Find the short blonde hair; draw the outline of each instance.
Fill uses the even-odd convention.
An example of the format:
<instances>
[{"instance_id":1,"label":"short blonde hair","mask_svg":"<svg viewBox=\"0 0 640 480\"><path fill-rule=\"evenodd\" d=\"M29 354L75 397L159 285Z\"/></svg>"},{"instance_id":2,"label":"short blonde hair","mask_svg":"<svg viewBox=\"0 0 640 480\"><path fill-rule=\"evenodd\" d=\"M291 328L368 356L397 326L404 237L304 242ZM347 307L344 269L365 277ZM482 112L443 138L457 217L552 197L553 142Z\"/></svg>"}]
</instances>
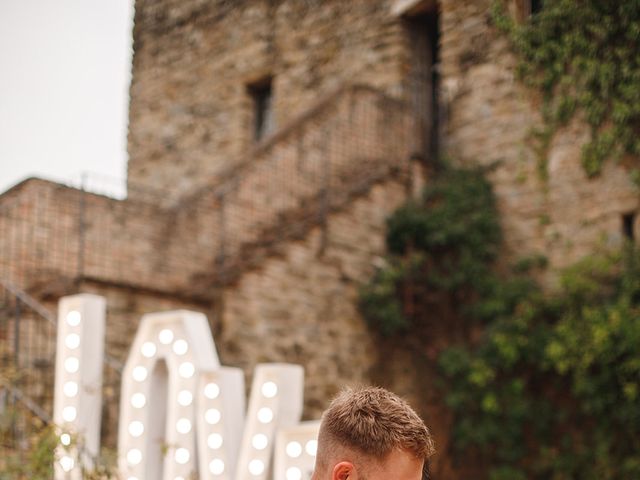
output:
<instances>
[{"instance_id":1,"label":"short blonde hair","mask_svg":"<svg viewBox=\"0 0 640 480\"><path fill-rule=\"evenodd\" d=\"M318 459L319 466L325 464L334 450L340 448L351 450L357 454L382 460L394 450L399 449L409 452L419 459L427 460L435 451L434 443L431 434L420 417L406 402L396 395L378 386L343 390L332 402L323 415L319 434Z\"/></svg>"}]
</instances>

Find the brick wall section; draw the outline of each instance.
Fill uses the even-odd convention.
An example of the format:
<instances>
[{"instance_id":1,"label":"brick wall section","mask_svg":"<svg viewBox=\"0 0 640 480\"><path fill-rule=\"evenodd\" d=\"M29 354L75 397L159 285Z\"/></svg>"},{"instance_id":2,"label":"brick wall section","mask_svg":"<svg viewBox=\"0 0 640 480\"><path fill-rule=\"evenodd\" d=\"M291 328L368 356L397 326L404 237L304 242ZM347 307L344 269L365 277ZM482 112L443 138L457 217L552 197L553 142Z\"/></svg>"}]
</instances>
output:
<instances>
[{"instance_id":1,"label":"brick wall section","mask_svg":"<svg viewBox=\"0 0 640 480\"><path fill-rule=\"evenodd\" d=\"M395 94L400 83L403 31L395 18L389 15L388 2L379 0L332 1L262 0L232 2L191 0L181 2L160 0L141 0L136 3L133 77L129 128L129 180L134 183L147 183L179 195L188 192L233 163L247 157L254 143L252 136L253 111L251 98L246 89L247 84L266 75L273 75L275 125L281 126L311 107L317 99L345 83L362 82Z\"/></svg>"},{"instance_id":2,"label":"brick wall section","mask_svg":"<svg viewBox=\"0 0 640 480\"><path fill-rule=\"evenodd\" d=\"M76 271L78 267L78 234L79 204L78 191L47 181L36 179L29 179L14 187L0 196L0 271L4 280L23 286L28 278L31 283L43 278L49 272L56 272L64 276L69 276L71 271Z\"/></svg>"},{"instance_id":3,"label":"brick wall section","mask_svg":"<svg viewBox=\"0 0 640 480\"><path fill-rule=\"evenodd\" d=\"M0 276L21 288L40 295L47 295L53 291L68 291L81 276L102 282L165 292L169 295L180 293L188 297L185 284L193 270L204 266L198 261L205 251L210 256L212 232L205 230L213 228L211 220L203 224L210 209L202 213L192 209L189 213L202 221L191 224L189 231L173 229L174 212L157 207L161 199L147 197L145 201L122 201L81 191L70 187L39 179L29 179L0 197ZM174 243L183 246L180 255L172 254Z\"/></svg>"}]
</instances>

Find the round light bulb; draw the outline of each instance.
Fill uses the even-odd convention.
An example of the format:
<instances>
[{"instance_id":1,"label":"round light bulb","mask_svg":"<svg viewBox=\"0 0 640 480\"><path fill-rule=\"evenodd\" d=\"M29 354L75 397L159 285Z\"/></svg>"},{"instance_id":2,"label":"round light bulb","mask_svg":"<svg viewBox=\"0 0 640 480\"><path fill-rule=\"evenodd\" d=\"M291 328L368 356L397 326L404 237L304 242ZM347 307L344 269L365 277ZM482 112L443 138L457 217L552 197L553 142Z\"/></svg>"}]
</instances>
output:
<instances>
[{"instance_id":1,"label":"round light bulb","mask_svg":"<svg viewBox=\"0 0 640 480\"><path fill-rule=\"evenodd\" d=\"M132 449L127 452L127 462L131 465L138 465L142 460L142 452L138 449Z\"/></svg>"},{"instance_id":2,"label":"round light bulb","mask_svg":"<svg viewBox=\"0 0 640 480\"><path fill-rule=\"evenodd\" d=\"M60 460L59 462L62 468L65 472L67 472L71 471L74 467L75 463L73 458L68 456L63 456Z\"/></svg>"},{"instance_id":3,"label":"round light bulb","mask_svg":"<svg viewBox=\"0 0 640 480\"><path fill-rule=\"evenodd\" d=\"M143 434L144 430L144 426L142 422L138 421L132 421L129 425L128 430L131 436L135 437L139 437Z\"/></svg>"},{"instance_id":4,"label":"round light bulb","mask_svg":"<svg viewBox=\"0 0 640 480\"><path fill-rule=\"evenodd\" d=\"M299 468L295 467L291 467L286 470L286 480L301 480L302 478L302 472Z\"/></svg>"},{"instance_id":5,"label":"round light bulb","mask_svg":"<svg viewBox=\"0 0 640 480\"><path fill-rule=\"evenodd\" d=\"M178 370L179 374L182 378L190 378L194 375L195 371L195 369L194 365L190 362L185 362L180 365Z\"/></svg>"},{"instance_id":6,"label":"round light bulb","mask_svg":"<svg viewBox=\"0 0 640 480\"><path fill-rule=\"evenodd\" d=\"M64 366L65 370L69 373L75 373L78 371L79 367L79 361L77 357L68 357L64 362Z\"/></svg>"},{"instance_id":7,"label":"round light bulb","mask_svg":"<svg viewBox=\"0 0 640 480\"><path fill-rule=\"evenodd\" d=\"M64 446L69 446L71 443L71 437L68 433L64 433L60 435L60 443Z\"/></svg>"},{"instance_id":8,"label":"round light bulb","mask_svg":"<svg viewBox=\"0 0 640 480\"><path fill-rule=\"evenodd\" d=\"M146 402L146 398L144 394L140 393L135 393L131 398L131 403L134 408L142 408L145 406Z\"/></svg>"},{"instance_id":9,"label":"round light bulb","mask_svg":"<svg viewBox=\"0 0 640 480\"><path fill-rule=\"evenodd\" d=\"M74 397L77 395L78 391L78 385L76 382L70 381L65 383L63 387L63 391L64 395L70 398Z\"/></svg>"},{"instance_id":10,"label":"round light bulb","mask_svg":"<svg viewBox=\"0 0 640 480\"><path fill-rule=\"evenodd\" d=\"M269 381L270 382L265 382L262 386L261 391L263 396L267 398L272 398L276 396L278 391L278 387L277 387L276 383Z\"/></svg>"},{"instance_id":11,"label":"round light bulb","mask_svg":"<svg viewBox=\"0 0 640 480\"><path fill-rule=\"evenodd\" d=\"M180 464L185 464L189 461L190 457L190 455L189 451L185 448L178 448L175 453L175 461Z\"/></svg>"},{"instance_id":12,"label":"round light bulb","mask_svg":"<svg viewBox=\"0 0 640 480\"><path fill-rule=\"evenodd\" d=\"M317 440L310 440L306 443L305 448L305 450L308 455L313 456L315 457L317 453L317 448L318 444Z\"/></svg>"},{"instance_id":13,"label":"round light bulb","mask_svg":"<svg viewBox=\"0 0 640 480\"><path fill-rule=\"evenodd\" d=\"M207 443L208 447L214 450L218 449L222 446L223 442L223 438L220 434L216 433L213 433L208 436Z\"/></svg>"},{"instance_id":14,"label":"round light bulb","mask_svg":"<svg viewBox=\"0 0 640 480\"><path fill-rule=\"evenodd\" d=\"M157 350L156 345L152 342L146 342L142 345L141 350L141 352L143 356L147 358L151 358L155 355Z\"/></svg>"},{"instance_id":15,"label":"round light bulb","mask_svg":"<svg viewBox=\"0 0 640 480\"><path fill-rule=\"evenodd\" d=\"M218 397L220 392L220 387L215 383L209 383L205 386L204 390L204 394L207 398L212 399L214 399Z\"/></svg>"},{"instance_id":16,"label":"round light bulb","mask_svg":"<svg viewBox=\"0 0 640 480\"><path fill-rule=\"evenodd\" d=\"M80 344L80 338L78 334L72 333L68 335L67 335L65 339L65 344L69 349L73 350L78 348Z\"/></svg>"},{"instance_id":17,"label":"round light bulb","mask_svg":"<svg viewBox=\"0 0 640 480\"><path fill-rule=\"evenodd\" d=\"M258 411L257 416L258 419L261 423L266 424L270 423L273 419L274 415L273 416L273 412L270 408L264 407Z\"/></svg>"},{"instance_id":18,"label":"round light bulb","mask_svg":"<svg viewBox=\"0 0 640 480\"><path fill-rule=\"evenodd\" d=\"M210 462L209 467L210 472L214 475L221 475L224 471L225 467L224 462L220 459L215 459Z\"/></svg>"},{"instance_id":19,"label":"round light bulb","mask_svg":"<svg viewBox=\"0 0 640 480\"><path fill-rule=\"evenodd\" d=\"M142 366L137 366L133 369L132 374L133 378L138 382L142 382L147 379L148 373L148 372L146 368Z\"/></svg>"},{"instance_id":20,"label":"round light bulb","mask_svg":"<svg viewBox=\"0 0 640 480\"><path fill-rule=\"evenodd\" d=\"M249 463L248 467L249 471L252 475L257 476L263 473L265 468L265 467L264 463L260 460L254 459Z\"/></svg>"},{"instance_id":21,"label":"round light bulb","mask_svg":"<svg viewBox=\"0 0 640 480\"><path fill-rule=\"evenodd\" d=\"M187 390L183 390L179 392L178 397L178 401L179 405L184 406L190 406L193 400L193 396L191 392Z\"/></svg>"},{"instance_id":22,"label":"round light bulb","mask_svg":"<svg viewBox=\"0 0 640 480\"><path fill-rule=\"evenodd\" d=\"M62 415L63 419L67 422L72 422L76 419L77 415L77 411L75 407L71 406L68 406L63 409Z\"/></svg>"},{"instance_id":23,"label":"round light bulb","mask_svg":"<svg viewBox=\"0 0 640 480\"><path fill-rule=\"evenodd\" d=\"M79 311L74 310L67 312L66 318L66 322L69 326L74 327L78 326L80 324L81 320L81 315Z\"/></svg>"},{"instance_id":24,"label":"round light bulb","mask_svg":"<svg viewBox=\"0 0 640 480\"><path fill-rule=\"evenodd\" d=\"M210 409L208 409L205 413L205 420L208 424L212 425L216 424L220 421L221 417L221 415L220 411L214 408Z\"/></svg>"},{"instance_id":25,"label":"round light bulb","mask_svg":"<svg viewBox=\"0 0 640 480\"><path fill-rule=\"evenodd\" d=\"M187 353L188 349L188 345L186 341L182 339L179 339L174 342L173 346L173 350L176 355L183 355Z\"/></svg>"},{"instance_id":26,"label":"round light bulb","mask_svg":"<svg viewBox=\"0 0 640 480\"><path fill-rule=\"evenodd\" d=\"M293 458L297 458L301 455L302 451L302 447L300 443L294 441L290 442L286 445L286 452L289 457Z\"/></svg>"},{"instance_id":27,"label":"round light bulb","mask_svg":"<svg viewBox=\"0 0 640 480\"><path fill-rule=\"evenodd\" d=\"M266 435L262 434L257 434L253 436L252 441L252 446L257 450L263 450L267 447L268 443L268 438Z\"/></svg>"},{"instance_id":28,"label":"round light bulb","mask_svg":"<svg viewBox=\"0 0 640 480\"><path fill-rule=\"evenodd\" d=\"M184 434L188 434L191 430L191 422L186 418L180 418L176 423L176 429L179 433Z\"/></svg>"},{"instance_id":29,"label":"round light bulb","mask_svg":"<svg viewBox=\"0 0 640 480\"><path fill-rule=\"evenodd\" d=\"M162 330L161 330L158 336L159 342L165 345L166 345L170 344L173 340L174 336L173 331L169 329L164 329Z\"/></svg>"}]
</instances>

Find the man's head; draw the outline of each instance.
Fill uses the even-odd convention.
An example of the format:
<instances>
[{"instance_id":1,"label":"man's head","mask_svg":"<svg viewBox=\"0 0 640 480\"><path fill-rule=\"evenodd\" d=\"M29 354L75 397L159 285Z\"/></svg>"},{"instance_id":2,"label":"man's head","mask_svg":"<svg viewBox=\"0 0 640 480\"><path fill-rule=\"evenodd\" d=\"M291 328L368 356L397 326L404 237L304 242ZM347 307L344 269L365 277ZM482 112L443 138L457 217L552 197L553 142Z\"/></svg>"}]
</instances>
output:
<instances>
[{"instance_id":1,"label":"man's head","mask_svg":"<svg viewBox=\"0 0 640 480\"><path fill-rule=\"evenodd\" d=\"M363 388L343 391L331 404L323 416L320 428L315 470L311 480L422 480L424 462L434 453L434 445L430 433L421 419L407 403L391 392L377 387Z\"/></svg>"}]
</instances>

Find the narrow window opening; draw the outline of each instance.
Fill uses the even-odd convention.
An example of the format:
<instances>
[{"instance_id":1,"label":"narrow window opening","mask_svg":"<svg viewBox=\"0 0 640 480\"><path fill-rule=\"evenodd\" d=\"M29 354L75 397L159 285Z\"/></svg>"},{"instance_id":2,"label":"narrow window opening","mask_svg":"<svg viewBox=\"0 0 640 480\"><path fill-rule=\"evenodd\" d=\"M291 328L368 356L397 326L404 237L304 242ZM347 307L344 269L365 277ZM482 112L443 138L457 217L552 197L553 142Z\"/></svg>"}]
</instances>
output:
<instances>
[{"instance_id":1,"label":"narrow window opening","mask_svg":"<svg viewBox=\"0 0 640 480\"><path fill-rule=\"evenodd\" d=\"M520 22L525 22L533 16L539 13L543 9L544 5L544 0L515 0L514 4L514 8L515 18Z\"/></svg>"},{"instance_id":2,"label":"narrow window opening","mask_svg":"<svg viewBox=\"0 0 640 480\"><path fill-rule=\"evenodd\" d=\"M544 2L544 0L531 0L530 3L530 15L534 15L538 13L542 10Z\"/></svg>"},{"instance_id":3,"label":"narrow window opening","mask_svg":"<svg viewBox=\"0 0 640 480\"><path fill-rule=\"evenodd\" d=\"M259 141L273 131L272 83L271 78L266 78L248 86L248 91L252 98L253 102L253 135L255 141Z\"/></svg>"},{"instance_id":4,"label":"narrow window opening","mask_svg":"<svg viewBox=\"0 0 640 480\"><path fill-rule=\"evenodd\" d=\"M636 215L635 213L627 213L622 216L622 227L624 236L630 241L634 241L635 237L634 233L634 227Z\"/></svg>"},{"instance_id":5,"label":"narrow window opening","mask_svg":"<svg viewBox=\"0 0 640 480\"><path fill-rule=\"evenodd\" d=\"M411 53L411 60L407 82L408 92L408 99L411 104L419 123L423 146L422 153L433 161L437 159L439 145L438 145L440 129L439 88L440 79L439 70L440 52L439 47L440 39L439 16L437 9L433 9L405 19L408 31Z\"/></svg>"}]
</instances>

